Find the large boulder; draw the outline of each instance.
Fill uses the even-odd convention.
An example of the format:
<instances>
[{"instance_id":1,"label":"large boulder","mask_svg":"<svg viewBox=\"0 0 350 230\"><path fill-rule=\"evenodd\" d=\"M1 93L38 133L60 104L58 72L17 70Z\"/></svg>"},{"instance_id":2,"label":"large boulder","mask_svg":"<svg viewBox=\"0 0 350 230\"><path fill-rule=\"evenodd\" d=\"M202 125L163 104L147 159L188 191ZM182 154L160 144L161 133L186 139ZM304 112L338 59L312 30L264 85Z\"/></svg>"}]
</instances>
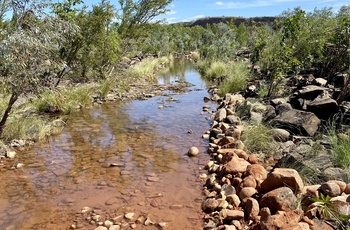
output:
<instances>
[{"instance_id":1,"label":"large boulder","mask_svg":"<svg viewBox=\"0 0 350 230\"><path fill-rule=\"evenodd\" d=\"M318 118L327 120L328 119L333 115L339 112L339 107L337 103L334 99L328 98L324 98L326 99L317 99L308 103L307 104L307 111L313 112Z\"/></svg>"},{"instance_id":2,"label":"large boulder","mask_svg":"<svg viewBox=\"0 0 350 230\"><path fill-rule=\"evenodd\" d=\"M295 209L297 205L297 199L293 192L290 188L286 187L282 187L271 191L263 195L259 203L259 204L261 208L266 207L268 207L272 214L274 214L278 211L290 211L295 210Z\"/></svg>"},{"instance_id":3,"label":"large boulder","mask_svg":"<svg viewBox=\"0 0 350 230\"><path fill-rule=\"evenodd\" d=\"M300 111L302 110L291 109L280 114L274 119L270 123L275 127L285 129L289 131L290 133L294 134L298 134L312 136L316 133L320 124L320 119L314 114L310 112Z\"/></svg>"},{"instance_id":4,"label":"large boulder","mask_svg":"<svg viewBox=\"0 0 350 230\"><path fill-rule=\"evenodd\" d=\"M288 168L275 168L274 171L269 174L266 179L261 184L260 188L258 189L260 193L265 193L274 189L286 186L293 190L295 192L293 193L298 193L302 191L302 189L304 186L303 182L299 174L296 170Z\"/></svg>"}]
</instances>

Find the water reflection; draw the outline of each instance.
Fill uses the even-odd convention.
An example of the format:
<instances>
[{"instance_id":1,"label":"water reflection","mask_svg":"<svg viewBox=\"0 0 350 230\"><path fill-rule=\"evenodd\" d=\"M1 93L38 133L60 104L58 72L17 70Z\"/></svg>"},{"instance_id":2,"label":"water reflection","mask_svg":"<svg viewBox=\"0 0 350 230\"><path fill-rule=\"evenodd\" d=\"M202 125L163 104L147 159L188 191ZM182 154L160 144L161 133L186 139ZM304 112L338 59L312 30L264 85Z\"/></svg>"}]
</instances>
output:
<instances>
[{"instance_id":1,"label":"water reflection","mask_svg":"<svg viewBox=\"0 0 350 230\"><path fill-rule=\"evenodd\" d=\"M175 100L166 101L169 106L159 109L159 105L164 103L169 96L163 96L152 98L146 101L136 101L128 103L120 103L106 104L86 110L82 110L69 119L68 125L60 135L52 137L49 141L25 150L18 154L16 161L9 164L24 163L25 167L13 170L2 171L2 181L0 189L0 230L12 225L17 229L49 229L48 223L54 224L56 229L66 229L70 219L78 209L84 206L103 205L107 198L113 197L117 194L124 195L127 191L138 189L143 191L143 196L147 197L147 193L156 193L156 188L148 188L149 184L145 183L150 175L155 175L160 178L160 188L166 187L165 192L176 191L180 186L183 191L179 191L176 197L182 201L191 202L196 198L195 182L201 162L207 158L206 153L195 159L189 159L185 156L188 149L194 145L205 151L207 143L199 137L209 127L208 123L200 113L203 104L202 99L206 95L205 83L201 81L198 73L194 71L188 62L181 60L178 64L176 76L180 76L180 80L192 82L198 88L202 90L180 95L171 95ZM161 76L163 82L172 82L175 77L175 72ZM123 197L123 200L132 205L132 198ZM168 199L174 199L174 195L170 194ZM189 134L189 129L194 134Z\"/></svg>"}]
</instances>

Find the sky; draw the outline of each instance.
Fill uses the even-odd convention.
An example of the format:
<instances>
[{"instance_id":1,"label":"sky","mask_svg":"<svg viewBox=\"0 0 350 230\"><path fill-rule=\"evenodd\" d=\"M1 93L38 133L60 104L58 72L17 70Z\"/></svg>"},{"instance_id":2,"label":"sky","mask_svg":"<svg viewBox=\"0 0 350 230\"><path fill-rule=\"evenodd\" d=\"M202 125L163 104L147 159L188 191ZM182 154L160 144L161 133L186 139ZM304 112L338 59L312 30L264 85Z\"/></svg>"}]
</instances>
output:
<instances>
[{"instance_id":1,"label":"sky","mask_svg":"<svg viewBox=\"0 0 350 230\"><path fill-rule=\"evenodd\" d=\"M228 0L175 0L168 6L169 12L160 18L165 18L168 23L191 21L195 20L199 18L221 16L239 16L243 17L268 16L277 16L289 9L293 10L294 8L299 7L307 12L313 12L315 8L320 9L327 7L332 7L332 10L337 11L342 5L350 5L350 0L240 0L236 1Z\"/></svg>"}]
</instances>

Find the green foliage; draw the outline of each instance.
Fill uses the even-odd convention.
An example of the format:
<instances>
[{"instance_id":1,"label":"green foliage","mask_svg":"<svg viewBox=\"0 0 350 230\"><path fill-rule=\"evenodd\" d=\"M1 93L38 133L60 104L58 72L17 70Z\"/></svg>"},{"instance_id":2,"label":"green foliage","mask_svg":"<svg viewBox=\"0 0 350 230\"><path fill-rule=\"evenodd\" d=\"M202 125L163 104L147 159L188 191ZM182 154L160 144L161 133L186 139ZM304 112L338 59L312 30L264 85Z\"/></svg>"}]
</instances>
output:
<instances>
[{"instance_id":1,"label":"green foliage","mask_svg":"<svg viewBox=\"0 0 350 230\"><path fill-rule=\"evenodd\" d=\"M271 129L260 123L256 124L253 124L246 127L242 136L242 139L248 151L252 153L257 152L262 152L271 150L273 141L272 136Z\"/></svg>"},{"instance_id":2,"label":"green foliage","mask_svg":"<svg viewBox=\"0 0 350 230\"><path fill-rule=\"evenodd\" d=\"M137 78L145 78L154 81L156 80L155 75L155 74L160 68L162 66L169 63L169 58L167 57L163 57L159 59L155 58L147 58L143 60L139 63L132 67L128 69L127 73L132 77Z\"/></svg>"},{"instance_id":3,"label":"green foliage","mask_svg":"<svg viewBox=\"0 0 350 230\"><path fill-rule=\"evenodd\" d=\"M226 77L227 75L227 69L226 63L219 61L214 61L216 62L212 62L209 68L206 73L206 77L207 77L212 80L219 78Z\"/></svg>"},{"instance_id":4,"label":"green foliage","mask_svg":"<svg viewBox=\"0 0 350 230\"><path fill-rule=\"evenodd\" d=\"M347 136L347 138L342 138L338 135L334 129L329 130L329 138L333 154L334 154L335 161L336 165L340 167L349 171L350 169L350 140Z\"/></svg>"},{"instance_id":5,"label":"green foliage","mask_svg":"<svg viewBox=\"0 0 350 230\"><path fill-rule=\"evenodd\" d=\"M14 139L21 139L34 140L34 141L43 139L49 136L53 131L53 130L49 123L45 121L42 117L30 115L28 116L13 116L9 118L8 123L5 127L1 137L4 141L8 142Z\"/></svg>"},{"instance_id":6,"label":"green foliage","mask_svg":"<svg viewBox=\"0 0 350 230\"><path fill-rule=\"evenodd\" d=\"M57 110L65 114L69 114L81 107L88 105L92 102L92 94L98 87L94 84L85 84L87 85L76 86L78 87L66 88L61 90L49 91L44 92L37 98L33 100L32 105L35 110L39 112L48 112L53 109Z\"/></svg>"},{"instance_id":7,"label":"green foliage","mask_svg":"<svg viewBox=\"0 0 350 230\"><path fill-rule=\"evenodd\" d=\"M250 77L250 73L246 64L242 62L233 62L226 64L226 70L227 76L224 81L220 83L219 88L219 94L223 96L227 93L236 93L239 91L243 90L247 83Z\"/></svg>"}]
</instances>

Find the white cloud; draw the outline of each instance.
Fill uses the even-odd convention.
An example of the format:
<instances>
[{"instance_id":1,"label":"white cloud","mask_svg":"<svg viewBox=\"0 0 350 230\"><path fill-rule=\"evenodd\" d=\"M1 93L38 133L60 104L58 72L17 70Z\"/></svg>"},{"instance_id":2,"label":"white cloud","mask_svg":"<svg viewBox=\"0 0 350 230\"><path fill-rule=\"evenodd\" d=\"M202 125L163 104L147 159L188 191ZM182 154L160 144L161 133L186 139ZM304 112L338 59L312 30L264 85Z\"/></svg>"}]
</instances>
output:
<instances>
[{"instance_id":1,"label":"white cloud","mask_svg":"<svg viewBox=\"0 0 350 230\"><path fill-rule=\"evenodd\" d=\"M187 21L192 21L197 19L207 17L204 15L197 15L183 20L181 21L189 22Z\"/></svg>"},{"instance_id":2,"label":"white cloud","mask_svg":"<svg viewBox=\"0 0 350 230\"><path fill-rule=\"evenodd\" d=\"M214 4L218 5L223 5L224 3L220 1L219 1Z\"/></svg>"}]
</instances>

